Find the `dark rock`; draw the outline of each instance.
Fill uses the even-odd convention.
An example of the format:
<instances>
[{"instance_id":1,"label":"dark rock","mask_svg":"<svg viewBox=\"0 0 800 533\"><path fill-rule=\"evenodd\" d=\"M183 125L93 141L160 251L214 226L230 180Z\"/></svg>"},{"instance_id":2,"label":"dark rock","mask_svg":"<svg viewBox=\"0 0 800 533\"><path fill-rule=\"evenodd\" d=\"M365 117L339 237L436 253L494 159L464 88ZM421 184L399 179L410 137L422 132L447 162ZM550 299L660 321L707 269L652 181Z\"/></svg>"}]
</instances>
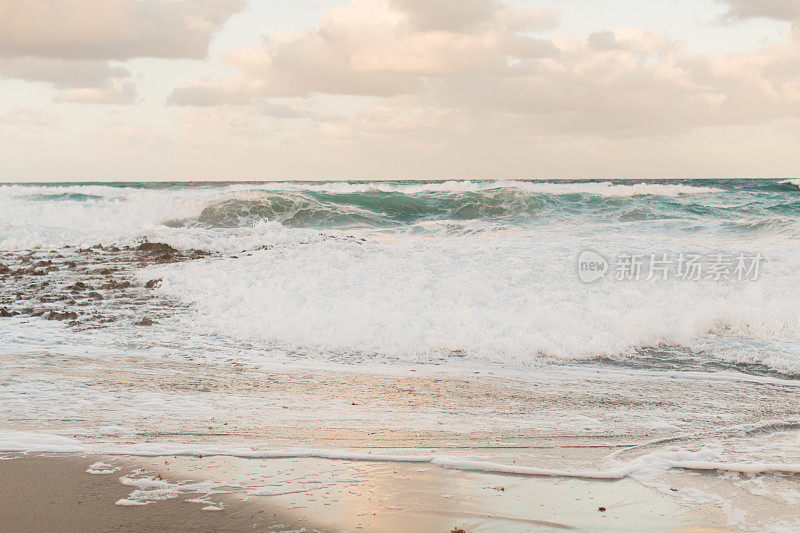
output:
<instances>
[{"instance_id":1,"label":"dark rock","mask_svg":"<svg viewBox=\"0 0 800 533\"><path fill-rule=\"evenodd\" d=\"M75 320L78 318L78 314L72 311L68 312L64 312L62 313L54 311L50 311L45 317L46 319L51 320Z\"/></svg>"},{"instance_id":2,"label":"dark rock","mask_svg":"<svg viewBox=\"0 0 800 533\"><path fill-rule=\"evenodd\" d=\"M87 294L88 297L99 300L103 300L103 296L97 292L93 291Z\"/></svg>"},{"instance_id":3,"label":"dark rock","mask_svg":"<svg viewBox=\"0 0 800 533\"><path fill-rule=\"evenodd\" d=\"M134 325L141 326L152 326L155 322L148 318L144 318L139 321L134 323Z\"/></svg>"},{"instance_id":4,"label":"dark rock","mask_svg":"<svg viewBox=\"0 0 800 533\"><path fill-rule=\"evenodd\" d=\"M146 242L139 245L136 249L141 252L149 253L154 254L156 253L161 254L174 254L178 251L166 243L154 243Z\"/></svg>"},{"instance_id":5,"label":"dark rock","mask_svg":"<svg viewBox=\"0 0 800 533\"><path fill-rule=\"evenodd\" d=\"M67 288L73 292L77 292L85 290L92 288L86 284L82 282L79 281L74 284L68 287Z\"/></svg>"},{"instance_id":6,"label":"dark rock","mask_svg":"<svg viewBox=\"0 0 800 533\"><path fill-rule=\"evenodd\" d=\"M103 284L100 288L104 290L126 289L127 288L134 287L132 283L128 281L119 282L114 280L110 281L110 282Z\"/></svg>"},{"instance_id":7,"label":"dark rock","mask_svg":"<svg viewBox=\"0 0 800 533\"><path fill-rule=\"evenodd\" d=\"M154 279L147 282L146 281L145 287L148 289L153 289L159 285L162 281L161 279Z\"/></svg>"},{"instance_id":8,"label":"dark rock","mask_svg":"<svg viewBox=\"0 0 800 533\"><path fill-rule=\"evenodd\" d=\"M0 308L0 317L10 317L17 316L19 313L13 311L9 311L9 310L3 307L4 308Z\"/></svg>"},{"instance_id":9,"label":"dark rock","mask_svg":"<svg viewBox=\"0 0 800 533\"><path fill-rule=\"evenodd\" d=\"M179 260L179 256L169 253L171 254L164 254L157 257L153 260L156 263L163 263L174 262L178 260Z\"/></svg>"}]
</instances>

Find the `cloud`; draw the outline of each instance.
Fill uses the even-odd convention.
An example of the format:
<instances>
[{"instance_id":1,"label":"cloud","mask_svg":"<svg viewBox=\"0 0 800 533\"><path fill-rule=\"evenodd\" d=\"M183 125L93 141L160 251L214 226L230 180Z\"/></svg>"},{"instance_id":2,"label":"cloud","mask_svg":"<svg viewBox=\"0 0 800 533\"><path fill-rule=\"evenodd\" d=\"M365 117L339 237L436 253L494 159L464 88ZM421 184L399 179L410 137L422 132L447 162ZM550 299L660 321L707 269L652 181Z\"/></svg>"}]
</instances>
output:
<instances>
[{"instance_id":1,"label":"cloud","mask_svg":"<svg viewBox=\"0 0 800 533\"><path fill-rule=\"evenodd\" d=\"M3 114L0 114L0 125L27 126L31 126L35 127L42 126L48 126L56 123L60 120L52 111L45 109L40 109L28 107L17 107Z\"/></svg>"},{"instance_id":2,"label":"cloud","mask_svg":"<svg viewBox=\"0 0 800 533\"><path fill-rule=\"evenodd\" d=\"M123 60L138 57L203 59L206 55L211 38L232 15L243 8L244 0L188 0L180 1L158 0L4 0L0 6L0 54L8 56L27 56L87 59Z\"/></svg>"},{"instance_id":3,"label":"cloud","mask_svg":"<svg viewBox=\"0 0 800 533\"><path fill-rule=\"evenodd\" d=\"M796 21L800 20L800 0L717 0L729 6L729 9L725 16L727 19L737 19L766 18L783 21Z\"/></svg>"},{"instance_id":4,"label":"cloud","mask_svg":"<svg viewBox=\"0 0 800 533\"><path fill-rule=\"evenodd\" d=\"M135 102L136 98L136 88L134 83L130 80L114 78L109 80L100 86L94 87L75 88L64 92L56 97L55 101L60 102L86 104L130 104Z\"/></svg>"},{"instance_id":5,"label":"cloud","mask_svg":"<svg viewBox=\"0 0 800 533\"><path fill-rule=\"evenodd\" d=\"M126 68L103 61L79 61L56 58L26 57L0 58L0 76L29 81L50 83L58 88L75 87L89 87L101 85L111 79L130 78L131 74Z\"/></svg>"},{"instance_id":6,"label":"cloud","mask_svg":"<svg viewBox=\"0 0 800 533\"><path fill-rule=\"evenodd\" d=\"M537 26L548 27L554 22L554 14L543 10L519 10L491 0L443 0L439 2L424 2L416 0L355 0L324 13L319 27L303 32L292 31L276 33L266 39L264 45L241 48L227 54L224 61L229 66L242 72L239 77L196 80L176 89L170 98L170 103L186 105L209 105L213 103L244 104L257 97L280 96L299 96L316 93L374 96L389 96L418 93L433 79L450 76L508 72L510 60L549 57L558 52L549 41L531 36L528 31Z\"/></svg>"},{"instance_id":7,"label":"cloud","mask_svg":"<svg viewBox=\"0 0 800 533\"><path fill-rule=\"evenodd\" d=\"M597 32L581 38L558 36L546 39L537 37L529 30L551 25L555 17L546 11L524 11L493 0L458 1L458 10L446 0L430 2L419 0L356 0L325 13L319 26L306 31L279 32L266 38L263 45L246 47L229 52L223 62L239 72L231 77L194 80L173 90L169 103L193 106L250 106L271 97L321 98L325 95L345 95L361 103L350 107L351 120L316 119L311 125L331 132L366 131L377 117L363 109L402 105L394 114L432 122L431 117L449 116L450 120L471 124L478 132L488 130L481 122L503 123L508 129L535 135L602 135L610 137L685 133L696 127L764 123L777 118L800 115L800 51L796 43L787 42L744 53L716 56L686 53L681 42L665 35L634 28ZM397 120L399 128L408 126L408 120Z\"/></svg>"},{"instance_id":8,"label":"cloud","mask_svg":"<svg viewBox=\"0 0 800 533\"><path fill-rule=\"evenodd\" d=\"M232 15L243 8L244 0L4 0L0 4L0 77L50 83L58 87L75 89L57 97L64 101L83 102L132 103L135 91L127 70L119 66L112 66L111 62L143 57L175 59L179 58L202 59L206 57L211 39Z\"/></svg>"},{"instance_id":9,"label":"cloud","mask_svg":"<svg viewBox=\"0 0 800 533\"><path fill-rule=\"evenodd\" d=\"M540 30L554 28L557 16L554 12L540 8L531 8L525 9L514 6L508 6L497 0L392 0L391 5L405 14L409 24L421 31L435 31L462 32L474 30L482 26L500 24L514 30Z\"/></svg>"},{"instance_id":10,"label":"cloud","mask_svg":"<svg viewBox=\"0 0 800 533\"><path fill-rule=\"evenodd\" d=\"M185 108L110 110L101 107L62 114L70 126L46 127L59 117L28 108L0 111L0 124L10 142L0 146L3 175L126 177L224 176L230 178L320 178L554 176L792 174L800 163L796 148L800 123L800 40L787 40L732 54L693 54L679 39L639 28L603 27L585 35L559 35L557 14L508 0L341 0L341 5L326 12L312 28L273 33L254 45L230 50L206 71L227 73L193 79L173 90L168 102ZM0 1L0 76L47 83L56 89L59 104L125 104L139 101L134 80L159 77L163 64L143 73L153 62L127 63L129 57L204 58L211 38L241 2L126 0ZM763 17L797 27L797 2L726 0L726 23ZM111 115L118 120L97 126Z\"/></svg>"}]
</instances>

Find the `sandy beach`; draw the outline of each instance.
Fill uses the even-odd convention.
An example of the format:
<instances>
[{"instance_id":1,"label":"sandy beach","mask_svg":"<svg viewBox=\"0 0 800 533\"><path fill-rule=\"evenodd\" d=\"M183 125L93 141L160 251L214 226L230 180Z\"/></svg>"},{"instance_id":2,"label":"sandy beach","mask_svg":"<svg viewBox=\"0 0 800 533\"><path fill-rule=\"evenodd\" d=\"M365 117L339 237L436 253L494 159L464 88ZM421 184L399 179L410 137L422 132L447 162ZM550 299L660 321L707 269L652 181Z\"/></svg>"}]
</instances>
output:
<instances>
[{"instance_id":1,"label":"sandy beach","mask_svg":"<svg viewBox=\"0 0 800 533\"><path fill-rule=\"evenodd\" d=\"M5 531L102 531L125 530L158 531L450 531L459 527L466 531L526 531L595 530L638 531L735 531L724 526L724 516L710 509L691 509L678 505L670 498L630 481L598 482L484 475L406 465L314 460L245 460L219 457L197 458L144 458L66 455L30 456L11 455L0 461L0 474L4 482L0 488L0 521ZM216 481L213 495L189 487L167 498L156 492L140 497L147 505L119 505L128 499L136 487L120 483L120 476L188 486L213 477ZM293 475L295 488L283 487L268 495L249 492L240 485L255 476L285 477ZM87 469L100 461L113 473L89 474Z\"/></svg>"},{"instance_id":2,"label":"sandy beach","mask_svg":"<svg viewBox=\"0 0 800 533\"><path fill-rule=\"evenodd\" d=\"M0 450L11 450L0 463L4 484L0 507L12 531L38 531L55 521L61 528L192 530L449 531L456 527L469 531L591 530L654 531L738 530L737 523L791 519L791 510L778 495L792 495L793 477L775 476L756 481L762 496L754 496L747 474L715 472L701 443L709 436L743 433L754 410L765 419L791 416L794 389L771 381L740 383L738 379L699 380L686 376L662 382L658 374L643 373L620 380L617 374L550 369L546 377L449 376L421 368L389 373L346 373L159 361L77 359L54 366L46 359L6 357L1 362L20 380L36 378L38 388L5 405L12 427L0 428ZM104 406L89 419L78 407L58 402L56 394L70 383L83 383L91 401ZM716 413L703 434L673 428L698 404L714 406ZM209 407L167 413L177 395L185 394L186 380L191 379L193 404ZM52 402L40 401L36 425L29 423L32 394ZM584 386L588 379L606 391L602 395ZM681 465L686 460L700 460L696 472ZM72 428L93 425L97 431L83 434ZM113 391L114 403L102 404L106 391ZM672 455L670 442L687 450ZM625 425L610 431L624 413ZM603 408L612 400L617 410Z\"/></svg>"},{"instance_id":3,"label":"sandy beach","mask_svg":"<svg viewBox=\"0 0 800 533\"><path fill-rule=\"evenodd\" d=\"M85 471L94 461L86 457L72 456L14 456L0 461L0 477L4 481L0 486L0 530L11 532L37 532L52 531L77 532L100 532L120 530L157 531L239 531L250 530L277 531L297 529L288 513L265 506L254 506L228 495L219 495L218 500L225 505L224 512L201 512L204 504L187 502L183 499L172 499L147 506L123 506L114 504L129 495L132 489L120 483L119 476L93 475Z\"/></svg>"}]
</instances>

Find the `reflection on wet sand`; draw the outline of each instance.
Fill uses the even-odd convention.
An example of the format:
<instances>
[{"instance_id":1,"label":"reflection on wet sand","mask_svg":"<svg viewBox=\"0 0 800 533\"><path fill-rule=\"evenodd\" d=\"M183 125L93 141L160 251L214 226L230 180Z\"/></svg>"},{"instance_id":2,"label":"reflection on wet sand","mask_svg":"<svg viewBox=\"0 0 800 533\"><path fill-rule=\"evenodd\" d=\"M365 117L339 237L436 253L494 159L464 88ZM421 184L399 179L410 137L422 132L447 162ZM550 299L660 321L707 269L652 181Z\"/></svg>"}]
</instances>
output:
<instances>
[{"instance_id":1,"label":"reflection on wet sand","mask_svg":"<svg viewBox=\"0 0 800 533\"><path fill-rule=\"evenodd\" d=\"M455 471L432 466L310 459L278 459L260 460L219 457L198 458L170 457L166 466L161 459L135 461L145 465L149 474L160 473L178 478L211 479L229 485L231 490L254 505L289 511L296 521L312 529L340 531L449 531L458 527L467 531L596 530L661 531L724 526L724 516L710 509L688 509L670 498L631 480L597 481L483 474Z\"/></svg>"}]
</instances>

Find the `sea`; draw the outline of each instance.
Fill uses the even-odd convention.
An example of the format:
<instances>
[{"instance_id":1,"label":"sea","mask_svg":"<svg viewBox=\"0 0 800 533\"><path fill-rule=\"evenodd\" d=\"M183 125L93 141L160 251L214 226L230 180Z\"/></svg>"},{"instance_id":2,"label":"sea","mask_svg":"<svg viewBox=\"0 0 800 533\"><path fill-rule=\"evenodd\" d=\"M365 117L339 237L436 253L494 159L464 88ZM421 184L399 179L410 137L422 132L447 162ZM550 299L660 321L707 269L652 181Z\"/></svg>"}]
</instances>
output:
<instances>
[{"instance_id":1,"label":"sea","mask_svg":"<svg viewBox=\"0 0 800 533\"><path fill-rule=\"evenodd\" d=\"M635 180L485 180L445 181L57 183L0 184L0 451L82 451L140 453L217 453L266 457L288 448L327 457L369 453L379 460L415 460L471 470L603 479L630 477L683 499L686 505L715 505L724 510L731 526L759 529L796 527L800 486L800 180L773 179ZM606 446L608 453L594 461L543 463L526 446ZM663 480L678 471L724 482L725 490L695 487L682 493Z\"/></svg>"}]
</instances>

